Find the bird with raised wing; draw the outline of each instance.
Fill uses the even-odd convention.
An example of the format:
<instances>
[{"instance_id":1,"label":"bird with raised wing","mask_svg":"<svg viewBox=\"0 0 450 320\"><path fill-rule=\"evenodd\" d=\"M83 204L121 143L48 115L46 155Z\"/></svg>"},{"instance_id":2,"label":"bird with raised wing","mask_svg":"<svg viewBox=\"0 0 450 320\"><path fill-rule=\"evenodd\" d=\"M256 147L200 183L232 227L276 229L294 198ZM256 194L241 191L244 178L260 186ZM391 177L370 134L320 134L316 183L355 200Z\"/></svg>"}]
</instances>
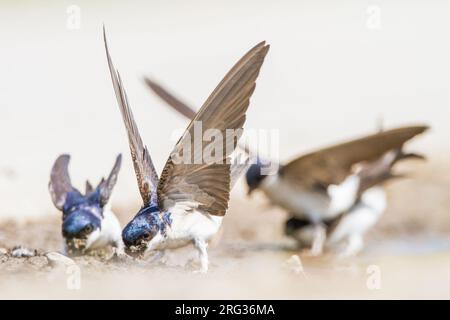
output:
<instances>
[{"instance_id":1,"label":"bird with raised wing","mask_svg":"<svg viewBox=\"0 0 450 320\"><path fill-rule=\"evenodd\" d=\"M290 219L286 222L285 229L286 234L297 239L301 245L310 247L310 254L315 255L321 254L325 246L333 247L340 246L339 252L343 255L352 255L357 253L363 248L363 236L368 229L374 225L386 208L386 196L382 187L384 182L400 176L392 172L394 165L403 159L424 159L421 155L403 153L403 145L409 140L427 130L427 126L419 125L388 130L319 150L296 158L286 164L280 164L277 174L265 175L262 169L270 166L270 161L256 156L245 174L249 195L256 190L261 190L273 204L285 209L290 215ZM195 110L153 80L145 78L147 86L171 107L191 120L195 114ZM251 154L247 145L240 148Z\"/></svg>"},{"instance_id":2,"label":"bird with raised wing","mask_svg":"<svg viewBox=\"0 0 450 320\"><path fill-rule=\"evenodd\" d=\"M199 252L200 262L200 272L207 272L208 265L207 243L216 234L227 211L231 188L235 180L236 171L240 171L241 167L231 163L230 159L236 148L236 136L231 139L200 139L199 145L196 144L197 125L201 124L203 132L213 132L227 138L230 131L241 130L244 124L250 99L254 91L259 72L269 48L264 42L259 43L240 59L228 73L211 94L179 140L169 157L159 179L155 170L148 150L144 145L135 122L124 87L119 74L112 62L105 36L105 47L114 90L127 132L131 155L143 204L139 211L123 230L122 236L128 253L141 255L150 251L158 251L193 244ZM214 149L214 161L205 158L205 154L209 154Z\"/></svg>"},{"instance_id":3,"label":"bird with raised wing","mask_svg":"<svg viewBox=\"0 0 450 320\"><path fill-rule=\"evenodd\" d=\"M63 252L67 255L75 255L82 254L88 251L99 249L112 245L116 250L116 254L120 255L124 254L124 246L121 237L121 227L117 218L110 208L109 202L113 189L116 184L121 164L121 155L118 155L112 170L107 179L102 179L95 189L88 180L86 183L86 188L84 194L72 186L68 170L70 156L66 154L62 154L56 160L51 171L49 186L49 191L55 207L63 213L62 230L62 234L64 239Z\"/></svg>"}]
</instances>

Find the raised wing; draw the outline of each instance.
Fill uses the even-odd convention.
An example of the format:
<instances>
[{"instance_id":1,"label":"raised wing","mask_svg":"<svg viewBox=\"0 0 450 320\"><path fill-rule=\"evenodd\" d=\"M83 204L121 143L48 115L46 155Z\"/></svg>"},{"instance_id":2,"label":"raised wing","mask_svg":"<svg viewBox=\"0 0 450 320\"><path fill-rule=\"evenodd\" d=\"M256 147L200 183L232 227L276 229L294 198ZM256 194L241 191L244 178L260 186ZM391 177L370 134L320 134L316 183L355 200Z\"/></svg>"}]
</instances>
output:
<instances>
[{"instance_id":1,"label":"raised wing","mask_svg":"<svg viewBox=\"0 0 450 320\"><path fill-rule=\"evenodd\" d=\"M185 103L180 100L171 93L166 89L159 84L152 80L148 78L143 78L148 87L164 101L171 107L182 115L191 120L195 117L196 111ZM248 155L255 155L246 144L241 143L237 146Z\"/></svg>"},{"instance_id":2,"label":"raised wing","mask_svg":"<svg viewBox=\"0 0 450 320\"><path fill-rule=\"evenodd\" d=\"M189 125L172 152L163 170L158 187L158 203L160 208L167 209L179 203L196 203L197 207L213 215L223 216L227 210L230 190L230 171L229 156L234 151L239 135L233 138L230 145L229 133L226 129L237 130L242 129L245 119L245 114L249 105L249 100L255 88L255 83L269 46L262 42L249 51L228 73L209 97ZM221 134L224 139L215 139L211 142L203 142L203 133L210 129ZM214 150L214 162L209 162L203 156L203 151ZM196 126L202 124L201 138L197 137Z\"/></svg>"},{"instance_id":3,"label":"raised wing","mask_svg":"<svg viewBox=\"0 0 450 320\"><path fill-rule=\"evenodd\" d=\"M236 163L231 165L230 170L230 184L231 188L229 189L232 189L241 176L247 171L252 163L250 158L249 157L245 157L245 159L241 160L240 160Z\"/></svg>"},{"instance_id":4,"label":"raised wing","mask_svg":"<svg viewBox=\"0 0 450 320\"><path fill-rule=\"evenodd\" d=\"M94 192L94 188L93 186L88 179L87 181L86 179L85 188L85 195L87 195L91 193L93 190Z\"/></svg>"},{"instance_id":5,"label":"raised wing","mask_svg":"<svg viewBox=\"0 0 450 320\"><path fill-rule=\"evenodd\" d=\"M359 163L370 162L377 160L387 152L391 150L400 150L405 143L417 135L424 132L429 128L426 126L410 126L384 131L368 136L313 152L295 159L280 169L280 173L285 179L308 188L326 188L331 184L340 184L351 172L353 166Z\"/></svg>"},{"instance_id":6,"label":"raised wing","mask_svg":"<svg viewBox=\"0 0 450 320\"><path fill-rule=\"evenodd\" d=\"M187 118L191 121L196 115L196 111L180 100L161 86L152 80L148 78L143 78L148 87L164 101L170 106Z\"/></svg>"},{"instance_id":7,"label":"raised wing","mask_svg":"<svg viewBox=\"0 0 450 320\"><path fill-rule=\"evenodd\" d=\"M196 111L185 103L180 100L167 90L155 81L145 77L144 80L148 87L164 101L171 107L185 117L191 120L195 117ZM235 184L240 177L249 167L251 163L249 156L253 154L247 145L240 143L238 145L239 149L243 151L243 153L238 153L239 160L232 164L231 165L231 188L233 188Z\"/></svg>"},{"instance_id":8,"label":"raised wing","mask_svg":"<svg viewBox=\"0 0 450 320\"><path fill-rule=\"evenodd\" d=\"M70 160L70 155L64 154L58 157L55 162L51 170L49 186L48 186L51 197L54 204L57 209L62 210L66 199L67 193L75 190L72 186L70 177L68 171L68 167Z\"/></svg>"},{"instance_id":9,"label":"raised wing","mask_svg":"<svg viewBox=\"0 0 450 320\"><path fill-rule=\"evenodd\" d=\"M103 28L104 36L104 40L107 58L112 81L117 100L128 135L129 145L132 159L140 193L145 206L151 203L156 203L157 199L156 193L158 182L158 176L156 172L148 150L144 145L141 138L131 110L129 104L127 96L121 80L119 72L114 67L108 48L105 30Z\"/></svg>"},{"instance_id":10,"label":"raised wing","mask_svg":"<svg viewBox=\"0 0 450 320\"><path fill-rule=\"evenodd\" d=\"M114 165L107 179L106 180L102 179L102 181L99 186L100 194L100 201L102 206L106 205L108 202L111 196L113 190L116 184L121 165L122 160L122 156L120 153L116 158L115 164Z\"/></svg>"}]
</instances>

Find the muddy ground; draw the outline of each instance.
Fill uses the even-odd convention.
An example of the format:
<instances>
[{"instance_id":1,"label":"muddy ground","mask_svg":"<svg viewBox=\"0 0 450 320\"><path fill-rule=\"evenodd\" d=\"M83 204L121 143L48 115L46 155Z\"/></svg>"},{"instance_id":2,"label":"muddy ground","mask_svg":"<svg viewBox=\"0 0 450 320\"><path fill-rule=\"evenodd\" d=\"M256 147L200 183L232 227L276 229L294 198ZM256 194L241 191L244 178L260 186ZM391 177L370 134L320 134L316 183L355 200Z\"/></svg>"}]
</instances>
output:
<instances>
[{"instance_id":1,"label":"muddy ground","mask_svg":"<svg viewBox=\"0 0 450 320\"><path fill-rule=\"evenodd\" d=\"M320 258L313 258L302 254L291 240L283 236L282 230L285 214L280 210L266 206L263 197L257 196L251 201L234 199L223 225L222 230L210 246L210 271L206 276L192 273L196 266L196 251L189 247L169 252L163 262L155 263L130 259L118 261L107 251L88 256L72 258L78 269L52 261L45 254L61 249L60 218L56 213L45 218L19 223L12 220L0 224L0 247L5 249L0 254L0 298L127 298L288 298L450 298L450 223L448 213L449 198L445 191L447 184L428 184L430 172L423 181L420 175L414 180L399 182L388 186L390 206L378 225L366 237L367 246L362 254L354 258L340 259L330 253ZM116 207L121 221L125 224L130 214L126 208ZM15 257L18 246L29 250L30 257ZM426 197L427 201L420 201L421 197ZM434 206L430 199L436 199Z\"/></svg>"}]
</instances>

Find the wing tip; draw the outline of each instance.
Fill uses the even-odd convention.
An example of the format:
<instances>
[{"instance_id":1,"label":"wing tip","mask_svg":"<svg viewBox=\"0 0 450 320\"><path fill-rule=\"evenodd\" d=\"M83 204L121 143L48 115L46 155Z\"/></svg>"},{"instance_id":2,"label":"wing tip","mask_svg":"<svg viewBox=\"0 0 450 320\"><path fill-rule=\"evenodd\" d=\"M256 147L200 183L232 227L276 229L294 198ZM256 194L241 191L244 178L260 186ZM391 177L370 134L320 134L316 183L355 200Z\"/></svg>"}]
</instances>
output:
<instances>
[{"instance_id":1,"label":"wing tip","mask_svg":"<svg viewBox=\"0 0 450 320\"><path fill-rule=\"evenodd\" d=\"M71 155L69 154L62 154L58 156L55 162L64 162L68 163L70 161Z\"/></svg>"},{"instance_id":2,"label":"wing tip","mask_svg":"<svg viewBox=\"0 0 450 320\"><path fill-rule=\"evenodd\" d=\"M116 156L115 165L121 166L122 162L122 153L120 153Z\"/></svg>"},{"instance_id":3,"label":"wing tip","mask_svg":"<svg viewBox=\"0 0 450 320\"><path fill-rule=\"evenodd\" d=\"M269 48L270 46L271 45L267 44L266 40L263 40L261 41L254 46L253 49Z\"/></svg>"},{"instance_id":4,"label":"wing tip","mask_svg":"<svg viewBox=\"0 0 450 320\"><path fill-rule=\"evenodd\" d=\"M405 134L408 136L414 137L415 136L423 133L431 129L432 128L428 125L424 124L419 124L415 125L411 125L396 127L389 130L379 132L382 134L388 134L386 135L398 133L399 134Z\"/></svg>"},{"instance_id":5,"label":"wing tip","mask_svg":"<svg viewBox=\"0 0 450 320\"><path fill-rule=\"evenodd\" d=\"M419 125L408 126L410 127L405 127L405 129L410 129L414 134L415 135L421 134L425 132L430 130L431 128L432 127L426 124L417 124Z\"/></svg>"},{"instance_id":6,"label":"wing tip","mask_svg":"<svg viewBox=\"0 0 450 320\"><path fill-rule=\"evenodd\" d=\"M145 83L149 86L153 88L153 86L156 86L156 84L151 78L147 76L143 76L143 78L142 78L144 82Z\"/></svg>"},{"instance_id":7,"label":"wing tip","mask_svg":"<svg viewBox=\"0 0 450 320\"><path fill-rule=\"evenodd\" d=\"M262 60L264 60L264 58L269 50L270 46L268 43L267 45L265 40L263 40L250 49L241 59L242 60L246 58L250 58L249 59L253 57L258 56L262 57Z\"/></svg>"},{"instance_id":8,"label":"wing tip","mask_svg":"<svg viewBox=\"0 0 450 320\"><path fill-rule=\"evenodd\" d=\"M426 124L422 124L424 125L417 126L420 128L421 132L421 133L431 130L431 126Z\"/></svg>"},{"instance_id":9,"label":"wing tip","mask_svg":"<svg viewBox=\"0 0 450 320\"><path fill-rule=\"evenodd\" d=\"M265 40L263 41L262 41L255 46L254 49L264 57L265 56L266 56L270 48L270 44L267 44Z\"/></svg>"},{"instance_id":10,"label":"wing tip","mask_svg":"<svg viewBox=\"0 0 450 320\"><path fill-rule=\"evenodd\" d=\"M106 50L108 51L108 46L107 42L106 29L104 22L102 28L103 38Z\"/></svg>"},{"instance_id":11,"label":"wing tip","mask_svg":"<svg viewBox=\"0 0 450 320\"><path fill-rule=\"evenodd\" d=\"M143 79L144 83L154 92L157 93L161 90L162 90L161 86L155 81L149 77L148 76L144 76Z\"/></svg>"}]
</instances>

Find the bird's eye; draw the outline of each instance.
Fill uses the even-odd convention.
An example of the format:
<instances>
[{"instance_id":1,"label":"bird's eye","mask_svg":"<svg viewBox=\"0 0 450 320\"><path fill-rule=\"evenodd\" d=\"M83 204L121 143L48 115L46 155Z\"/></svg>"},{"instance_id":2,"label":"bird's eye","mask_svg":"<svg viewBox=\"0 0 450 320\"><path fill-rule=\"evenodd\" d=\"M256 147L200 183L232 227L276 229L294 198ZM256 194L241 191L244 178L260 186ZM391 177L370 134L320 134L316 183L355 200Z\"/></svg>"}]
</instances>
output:
<instances>
[{"instance_id":1,"label":"bird's eye","mask_svg":"<svg viewBox=\"0 0 450 320\"><path fill-rule=\"evenodd\" d=\"M88 224L84 229L85 233L89 233L92 232L93 228L91 224Z\"/></svg>"},{"instance_id":2,"label":"bird's eye","mask_svg":"<svg viewBox=\"0 0 450 320\"><path fill-rule=\"evenodd\" d=\"M148 232L146 232L142 234L141 238L144 240L150 240L151 234Z\"/></svg>"}]
</instances>

